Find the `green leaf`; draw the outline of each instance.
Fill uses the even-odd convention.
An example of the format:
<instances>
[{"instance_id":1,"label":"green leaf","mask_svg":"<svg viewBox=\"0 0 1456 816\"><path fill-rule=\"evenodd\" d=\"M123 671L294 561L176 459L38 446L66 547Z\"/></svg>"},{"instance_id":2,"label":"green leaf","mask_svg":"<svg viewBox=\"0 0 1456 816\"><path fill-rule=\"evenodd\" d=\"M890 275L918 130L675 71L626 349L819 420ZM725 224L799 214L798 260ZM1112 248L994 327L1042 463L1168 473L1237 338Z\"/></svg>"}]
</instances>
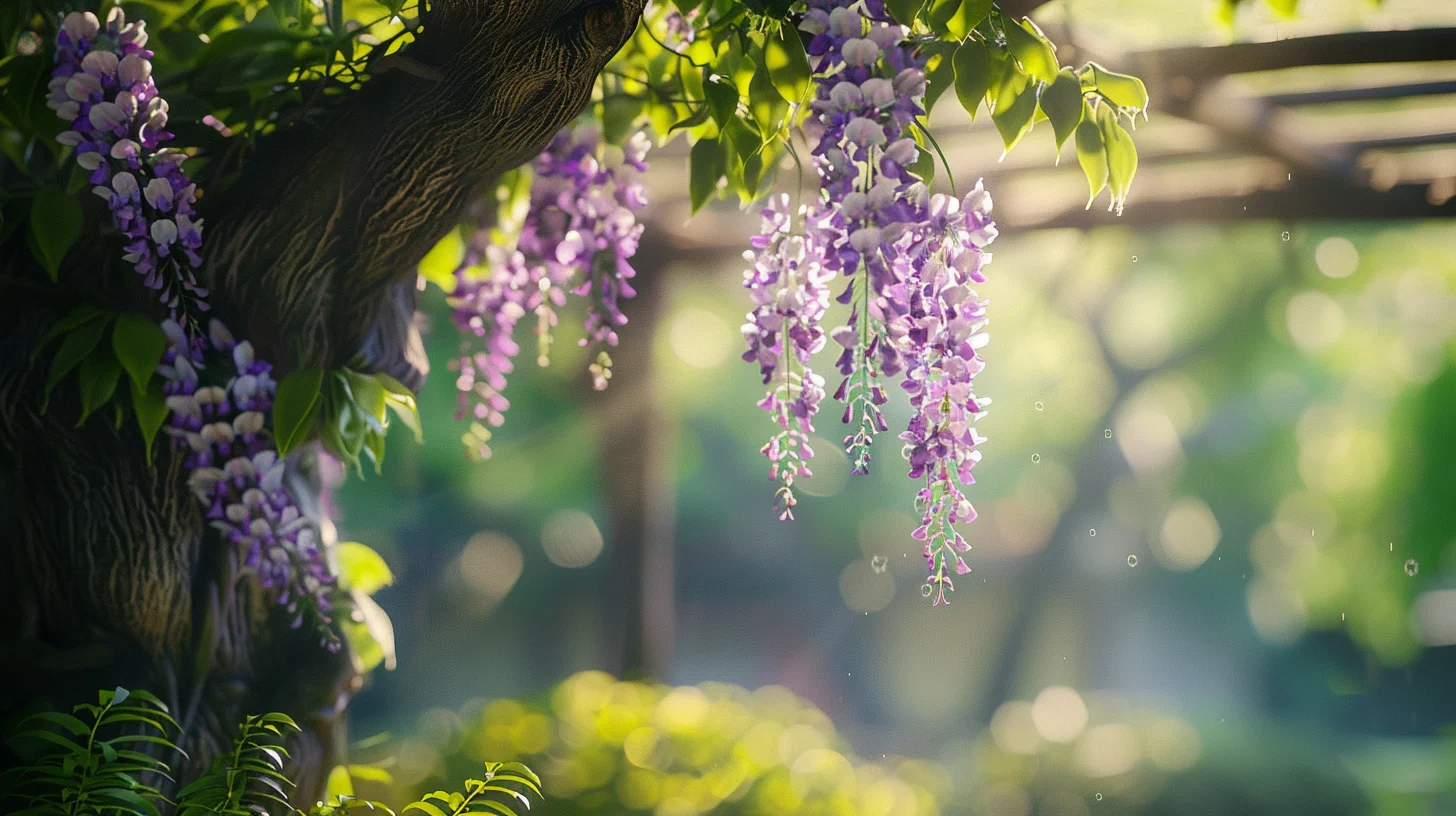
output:
<instances>
[{"instance_id":1,"label":"green leaf","mask_svg":"<svg viewBox=\"0 0 1456 816\"><path fill-rule=\"evenodd\" d=\"M32 202L30 214L30 231L41 260L52 282L57 281L60 264L68 251L81 235L83 215L80 203L74 198L57 189L46 187L39 190Z\"/></svg>"},{"instance_id":2,"label":"green leaf","mask_svg":"<svg viewBox=\"0 0 1456 816\"><path fill-rule=\"evenodd\" d=\"M954 83L953 55L956 45L948 42L931 42L921 47L927 53L926 64L926 87L924 101L924 108L928 116L940 98Z\"/></svg>"},{"instance_id":3,"label":"green leaf","mask_svg":"<svg viewBox=\"0 0 1456 816\"><path fill-rule=\"evenodd\" d=\"M292 28L300 23L301 0L269 0L269 6L275 13L285 28Z\"/></svg>"},{"instance_id":4,"label":"green leaf","mask_svg":"<svg viewBox=\"0 0 1456 816\"><path fill-rule=\"evenodd\" d=\"M779 92L766 70L756 70L750 82L749 108L760 134L771 134L777 131L781 125L788 110L788 103Z\"/></svg>"},{"instance_id":5,"label":"green leaf","mask_svg":"<svg viewBox=\"0 0 1456 816\"><path fill-rule=\"evenodd\" d=\"M383 430L387 423L386 404L386 392L383 386L373 375L361 373L345 367L341 374L348 384L353 401L361 410L364 418L375 430Z\"/></svg>"},{"instance_id":6,"label":"green leaf","mask_svg":"<svg viewBox=\"0 0 1456 816\"><path fill-rule=\"evenodd\" d=\"M959 13L962 0L930 0L926 17L932 30L938 34L943 35L949 35L948 21Z\"/></svg>"},{"instance_id":7,"label":"green leaf","mask_svg":"<svg viewBox=\"0 0 1456 816\"><path fill-rule=\"evenodd\" d=\"M122 372L121 366L108 349L101 347L84 359L80 364L79 377L79 386L82 405L80 417L76 427L80 427L94 410L109 401L115 390Z\"/></svg>"},{"instance_id":8,"label":"green leaf","mask_svg":"<svg viewBox=\"0 0 1456 816\"><path fill-rule=\"evenodd\" d=\"M113 328L112 343L115 356L136 386L144 387L155 372L166 349L166 337L158 325L138 315L124 313L119 315Z\"/></svg>"},{"instance_id":9,"label":"green leaf","mask_svg":"<svg viewBox=\"0 0 1456 816\"><path fill-rule=\"evenodd\" d=\"M31 356L32 362L50 342L62 335L84 324L108 315L108 313L90 304L83 304L56 322L46 333L37 344Z\"/></svg>"},{"instance_id":10,"label":"green leaf","mask_svg":"<svg viewBox=\"0 0 1456 816\"><path fill-rule=\"evenodd\" d=\"M417 443L423 441L422 429L415 393L391 376L384 373L377 373L373 375L385 392L386 404L413 433Z\"/></svg>"},{"instance_id":11,"label":"green leaf","mask_svg":"<svg viewBox=\"0 0 1456 816\"><path fill-rule=\"evenodd\" d=\"M1052 45L1033 22L1025 18L1018 22L1009 22L1004 26L1008 49L1026 73L1043 82L1050 83L1056 79L1059 69L1059 63Z\"/></svg>"},{"instance_id":12,"label":"green leaf","mask_svg":"<svg viewBox=\"0 0 1456 816\"><path fill-rule=\"evenodd\" d=\"M324 372L318 368L308 368L295 371L286 376L278 383L272 408L272 423L275 440L280 455L286 455L305 441L312 426Z\"/></svg>"},{"instance_id":13,"label":"green leaf","mask_svg":"<svg viewBox=\"0 0 1456 816\"><path fill-rule=\"evenodd\" d=\"M464 242L458 230L452 229L426 254L417 267L418 272L425 280L438 286L448 294L454 291L456 284L454 273L464 257Z\"/></svg>"},{"instance_id":14,"label":"green leaf","mask_svg":"<svg viewBox=\"0 0 1456 816\"><path fill-rule=\"evenodd\" d=\"M997 103L992 118L1003 140L1005 151L1009 152L1032 127L1034 113L1037 107L1036 87L1029 77L1016 70L1008 70L997 92Z\"/></svg>"},{"instance_id":15,"label":"green leaf","mask_svg":"<svg viewBox=\"0 0 1456 816\"><path fill-rule=\"evenodd\" d=\"M418 801L405 806L401 813L407 813L413 810L417 810L427 814L429 816L448 816L445 812L438 807L428 802L422 801Z\"/></svg>"},{"instance_id":16,"label":"green leaf","mask_svg":"<svg viewBox=\"0 0 1456 816\"><path fill-rule=\"evenodd\" d=\"M1090 62L1083 70L1083 75L1088 76L1098 92L1113 104L1121 108L1145 112L1149 103L1148 93L1142 80L1134 76L1112 72L1094 62Z\"/></svg>"},{"instance_id":17,"label":"green leaf","mask_svg":"<svg viewBox=\"0 0 1456 816\"><path fill-rule=\"evenodd\" d=\"M785 99L794 102L803 100L810 90L811 71L803 45L796 29L791 24L780 25L776 32L770 34L764 45L764 63L767 68L773 85Z\"/></svg>"},{"instance_id":18,"label":"green leaf","mask_svg":"<svg viewBox=\"0 0 1456 816\"><path fill-rule=\"evenodd\" d=\"M1083 108L1083 94L1080 81L1069 69L1063 69L1058 75L1056 81L1042 91L1039 102L1040 107L1050 121L1054 131L1058 152L1082 120Z\"/></svg>"},{"instance_id":19,"label":"green leaf","mask_svg":"<svg viewBox=\"0 0 1456 816\"><path fill-rule=\"evenodd\" d=\"M353 797L355 794L348 768L343 765L337 765L332 768L328 775L324 792L324 802L329 803L338 803L342 797Z\"/></svg>"},{"instance_id":20,"label":"green leaf","mask_svg":"<svg viewBox=\"0 0 1456 816\"><path fill-rule=\"evenodd\" d=\"M1107 185L1109 174L1108 162L1100 129L1085 100L1082 120L1076 129L1075 140L1078 160L1089 183L1090 194L1086 207L1090 208L1091 204Z\"/></svg>"},{"instance_id":21,"label":"green leaf","mask_svg":"<svg viewBox=\"0 0 1456 816\"><path fill-rule=\"evenodd\" d=\"M690 154L690 169L689 188L692 212L696 212L716 192L722 161L722 150L717 139L703 138L693 145Z\"/></svg>"},{"instance_id":22,"label":"green leaf","mask_svg":"<svg viewBox=\"0 0 1456 816\"><path fill-rule=\"evenodd\" d=\"M346 620L341 620L341 631L349 642L355 670L362 674L366 673L383 664L387 671L396 668L395 636L391 620L386 612L371 598L357 589L349 593L354 613Z\"/></svg>"},{"instance_id":23,"label":"green leaf","mask_svg":"<svg viewBox=\"0 0 1456 816\"><path fill-rule=\"evenodd\" d=\"M958 9L946 19L944 24L949 34L957 40L964 40L972 30L988 17L992 7L992 0L961 0Z\"/></svg>"},{"instance_id":24,"label":"green leaf","mask_svg":"<svg viewBox=\"0 0 1456 816\"><path fill-rule=\"evenodd\" d=\"M1107 155L1108 175L1108 185L1112 194L1111 208L1121 215L1138 163L1136 148L1130 133L1117 121L1117 116L1105 107L1099 111L1098 122Z\"/></svg>"},{"instance_id":25,"label":"green leaf","mask_svg":"<svg viewBox=\"0 0 1456 816\"><path fill-rule=\"evenodd\" d=\"M732 82L720 79L710 79L704 83L704 91L710 111L715 122L721 127L737 115L739 96L737 88Z\"/></svg>"},{"instance_id":26,"label":"green leaf","mask_svg":"<svg viewBox=\"0 0 1456 816\"><path fill-rule=\"evenodd\" d=\"M925 0L887 0L886 5L888 11L897 22L906 26L913 26L915 20L924 4Z\"/></svg>"},{"instance_id":27,"label":"green leaf","mask_svg":"<svg viewBox=\"0 0 1456 816\"><path fill-rule=\"evenodd\" d=\"M609 144L618 145L624 144L627 138L634 129L636 119L644 111L645 103L641 98L622 95L614 95L604 99L601 118L603 139Z\"/></svg>"},{"instance_id":28,"label":"green leaf","mask_svg":"<svg viewBox=\"0 0 1456 816\"><path fill-rule=\"evenodd\" d=\"M144 814L148 816L159 816L159 812L155 805L143 798L133 791L119 788L103 788L92 792L98 798L109 799L123 807L123 811L139 815Z\"/></svg>"},{"instance_id":29,"label":"green leaf","mask_svg":"<svg viewBox=\"0 0 1456 816\"><path fill-rule=\"evenodd\" d=\"M339 565L339 581L341 588L347 590L358 589L366 594L371 595L393 582L392 572L382 557L374 550L366 545L356 542L340 542L334 546L334 553Z\"/></svg>"},{"instance_id":30,"label":"green leaf","mask_svg":"<svg viewBox=\"0 0 1456 816\"><path fill-rule=\"evenodd\" d=\"M989 59L984 44L974 40L968 40L956 49L953 58L956 94L965 110L974 118L978 108L988 92L990 73Z\"/></svg>"},{"instance_id":31,"label":"green leaf","mask_svg":"<svg viewBox=\"0 0 1456 816\"><path fill-rule=\"evenodd\" d=\"M161 378L155 378L144 388L139 388L134 380L131 385L132 407L144 442L148 464L151 464L155 437L166 418L168 412Z\"/></svg>"},{"instance_id":32,"label":"green leaf","mask_svg":"<svg viewBox=\"0 0 1456 816\"><path fill-rule=\"evenodd\" d=\"M99 342L109 321L105 320L95 320L81 325L67 334L51 363L45 388L47 400L51 391L60 380L90 354Z\"/></svg>"}]
</instances>

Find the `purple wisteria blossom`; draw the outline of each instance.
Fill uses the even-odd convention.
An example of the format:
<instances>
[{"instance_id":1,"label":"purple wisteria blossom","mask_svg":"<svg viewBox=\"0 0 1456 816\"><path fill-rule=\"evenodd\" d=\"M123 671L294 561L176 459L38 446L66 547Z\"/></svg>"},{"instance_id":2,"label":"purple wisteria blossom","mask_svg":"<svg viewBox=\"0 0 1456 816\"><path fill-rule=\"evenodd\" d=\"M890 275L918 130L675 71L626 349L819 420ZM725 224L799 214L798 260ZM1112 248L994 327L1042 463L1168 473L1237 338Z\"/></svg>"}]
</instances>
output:
<instances>
[{"instance_id":1,"label":"purple wisteria blossom","mask_svg":"<svg viewBox=\"0 0 1456 816\"><path fill-rule=\"evenodd\" d=\"M256 358L250 342L236 340L221 322L214 319L201 345L186 335L179 323L169 320L161 324L169 342L158 372L165 378L164 392L170 415L166 431L188 449L188 486L204 510L205 517L239 553L243 569L255 574L260 585L294 616L292 626L301 627L306 615L312 616L328 648L337 649L339 642L328 627L335 581L321 548L318 531L302 512L282 482L286 471L267 423L276 387L269 364Z\"/></svg>"},{"instance_id":2,"label":"purple wisteria blossom","mask_svg":"<svg viewBox=\"0 0 1456 816\"><path fill-rule=\"evenodd\" d=\"M173 137L166 129L168 106L153 81L144 21L127 24L121 8L113 7L103 28L92 12L72 12L65 17L58 35L56 56L47 103L71 128L56 137L60 143L74 148L77 163L89 172L94 192L108 202L114 224L127 240L125 257L184 326L197 335L199 314L207 309L205 290L198 283L202 225L195 212L196 188L182 171L183 153L160 146Z\"/></svg>"},{"instance_id":3,"label":"purple wisteria blossom","mask_svg":"<svg viewBox=\"0 0 1456 816\"><path fill-rule=\"evenodd\" d=\"M761 232L749 241L753 249L743 254L754 265L743 274L754 305L742 330L749 347L742 358L759 364L764 384L772 386L758 406L771 414L781 429L761 450L771 463L770 476L781 484L776 491L776 506L781 520L792 519L796 499L792 490L795 479L813 475L806 464L815 455L809 444L813 418L824 395L824 378L809 367L810 358L826 344L820 321L831 300L828 284L838 274L823 262L825 210L800 207L796 215L804 234L793 234L793 214L787 193L774 199L763 209Z\"/></svg>"},{"instance_id":4,"label":"purple wisteria blossom","mask_svg":"<svg viewBox=\"0 0 1456 816\"><path fill-rule=\"evenodd\" d=\"M650 145L644 134L636 133L624 148L622 162L609 166L599 159L599 133L593 125L582 125L561 130L534 163L530 205L514 250L491 245L488 228L478 229L455 273L456 287L450 298L454 320L466 336L463 352L451 367L458 370L459 418L471 415L476 422L466 439L474 456L489 457L490 428L501 426L509 403L502 393L520 346L512 339L516 324L528 314L535 314L539 365L547 365L553 330L568 293L588 297L585 333L579 344L595 349L590 368L595 389L607 388L612 361L606 349L618 344L617 328L628 322L620 307L621 300L635 296L630 280L636 275L628 260L635 254L642 229L635 216L647 203L639 175L646 170L645 155Z\"/></svg>"},{"instance_id":5,"label":"purple wisteria blossom","mask_svg":"<svg viewBox=\"0 0 1456 816\"><path fill-rule=\"evenodd\" d=\"M977 516L963 489L974 482L971 470L981 457L977 447L984 439L973 426L991 401L975 396L973 379L985 366L977 351L986 344L986 305L969 285L986 282L982 270L992 257L983 250L998 234L990 217L992 200L980 183L962 201L943 195L932 196L926 220L910 231L903 246L912 274L895 287L894 298L907 309L892 331L906 368L902 385L914 410L906 431L900 435L910 467L909 477L924 480L916 501L923 518L912 537L925 541L924 553L936 604L946 603L945 591L953 588L950 569L961 575L970 571L962 556L971 547L954 525L958 522L972 522Z\"/></svg>"},{"instance_id":6,"label":"purple wisteria blossom","mask_svg":"<svg viewBox=\"0 0 1456 816\"><path fill-rule=\"evenodd\" d=\"M841 350L836 366L844 377L834 396L845 402L844 422L852 427L844 442L856 474L868 473L873 436L888 429L881 407L889 400L882 378L898 377L914 411L902 438L910 477L922 483L917 502L923 520L912 536L925 541L924 552L936 605L953 589L951 574L970 571L961 554L971 547L953 525L976 518L966 494L983 439L973 427L991 401L976 398L972 381L984 364L977 351L986 344L986 305L969 286L984 281L982 269L992 256L982 250L995 236L990 197L980 184L963 199L931 193L913 169L921 155L910 130L924 113L921 103L926 87L923 58L879 0L811 0L799 27L812 36L807 51L814 62L816 91L804 130L817 141L813 154L820 181L820 200L803 214L802 244L792 244L794 258L811 259L823 275L774 277L783 266L777 247L791 246L785 214L766 210L764 231L755 241L755 268L747 274L756 307L745 330L750 345L745 359L759 362L768 383L782 358L808 370L809 355L823 342L818 328L788 344L774 332L791 320L816 321L824 311L808 293L790 297L787 311L775 300L801 291L805 280L823 281L840 274L849 279L838 300L851 306L848 322L829 333ZM807 428L819 395L805 386L811 405L787 403L774 392L761 405L777 414L787 431L764 449L779 469L789 465L793 476L808 476L802 457L791 456L806 434L789 432L791 418Z\"/></svg>"},{"instance_id":7,"label":"purple wisteria blossom","mask_svg":"<svg viewBox=\"0 0 1456 816\"><path fill-rule=\"evenodd\" d=\"M168 108L154 84L144 22L126 23L122 9L113 7L103 28L92 12L70 12L61 23L48 105L72 125L57 140L75 149L76 162L89 172L94 192L108 202L114 224L127 240L124 256L173 313L161 326L169 344L158 367L170 419L166 430L187 453L188 484L210 522L238 552L242 567L293 616L296 628L310 615L329 649L338 649L339 641L328 626L335 580L320 548L319 533L283 484L285 469L268 425L275 385L269 364L256 358L251 343L238 341L218 319L204 335L198 320L208 308L206 291L198 285L196 273L201 266L201 221L195 217L196 187L181 170L184 154L160 146L173 137L166 129Z\"/></svg>"},{"instance_id":8,"label":"purple wisteria blossom","mask_svg":"<svg viewBox=\"0 0 1456 816\"><path fill-rule=\"evenodd\" d=\"M868 473L874 434L888 429L880 408L888 400L880 378L895 375L904 367L893 345L885 342L885 326L903 312L903 305L888 298L889 290L906 272L897 266L896 242L918 218L927 198L925 187L910 169L920 154L907 129L924 112L920 102L925 86L923 60L905 40L909 30L893 21L880 2L850 3L839 0L813 0L799 27L812 35L807 52L817 63L810 129L819 135L813 154L820 179L830 242L825 250L829 265L851 278L838 300L851 305L851 319L833 335L843 348L836 365L844 377L834 396L846 403L845 422L854 429L844 440L856 474Z\"/></svg>"}]
</instances>

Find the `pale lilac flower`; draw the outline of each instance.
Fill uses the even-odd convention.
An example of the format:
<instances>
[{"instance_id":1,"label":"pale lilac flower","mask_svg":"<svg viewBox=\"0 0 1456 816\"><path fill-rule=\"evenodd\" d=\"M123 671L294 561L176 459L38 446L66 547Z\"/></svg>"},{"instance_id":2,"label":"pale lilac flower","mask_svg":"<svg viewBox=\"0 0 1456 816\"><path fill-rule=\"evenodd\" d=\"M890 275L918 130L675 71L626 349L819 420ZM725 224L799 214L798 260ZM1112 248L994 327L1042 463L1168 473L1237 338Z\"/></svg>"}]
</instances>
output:
<instances>
[{"instance_id":1,"label":"pale lilac flower","mask_svg":"<svg viewBox=\"0 0 1456 816\"><path fill-rule=\"evenodd\" d=\"M535 314L539 364L546 365L558 311L565 303L567 292L589 298L582 345L593 347L589 371L598 390L605 388L611 375L608 349L618 343L617 328L628 322L619 303L636 295L629 281L636 275L628 260L635 254L643 228L634 214L647 205L640 177L650 143L644 134L635 134L624 147L622 162L610 166L599 160L599 131L587 124L561 130L534 163L531 202L514 251L490 246L486 225L478 227L455 274L457 284L450 298L454 320L465 336L461 355L450 366L458 371L459 419L470 414L479 424L468 437L473 456L488 457L490 429L501 425L509 403L502 393L519 347L513 338L516 323L527 314Z\"/></svg>"},{"instance_id":2,"label":"pale lilac flower","mask_svg":"<svg viewBox=\"0 0 1456 816\"><path fill-rule=\"evenodd\" d=\"M207 309L206 290L199 285L201 221L194 217L195 187L181 170L182 155L160 147L173 136L165 130L168 109L151 77L151 67L144 22L127 23L118 6L110 11L104 28L91 12L71 12L62 21L47 104L71 127L57 138L60 143L75 149L77 164L88 171L98 196L109 187L116 192L107 198L114 224L127 240L124 257L187 329L195 333L198 316ZM146 192L142 199L133 195L138 186ZM184 222L193 227L178 232Z\"/></svg>"},{"instance_id":3,"label":"pale lilac flower","mask_svg":"<svg viewBox=\"0 0 1456 816\"><path fill-rule=\"evenodd\" d=\"M797 502L792 489L796 479L812 475L807 463L815 454L808 444L813 418L824 395L823 378L809 367L810 358L826 344L820 321L831 300L828 284L837 273L825 265L822 254L823 242L815 240L824 220L824 211L802 207L792 211L787 193L770 200L762 213L762 230L750 240L753 250L744 254L753 265L743 276L755 306L742 330L749 347L742 358L759 364L764 384L772 386L758 406L771 414L781 429L761 450L771 463L770 477L778 481L776 504L781 520L791 519ZM792 234L795 218L803 234Z\"/></svg>"}]
</instances>

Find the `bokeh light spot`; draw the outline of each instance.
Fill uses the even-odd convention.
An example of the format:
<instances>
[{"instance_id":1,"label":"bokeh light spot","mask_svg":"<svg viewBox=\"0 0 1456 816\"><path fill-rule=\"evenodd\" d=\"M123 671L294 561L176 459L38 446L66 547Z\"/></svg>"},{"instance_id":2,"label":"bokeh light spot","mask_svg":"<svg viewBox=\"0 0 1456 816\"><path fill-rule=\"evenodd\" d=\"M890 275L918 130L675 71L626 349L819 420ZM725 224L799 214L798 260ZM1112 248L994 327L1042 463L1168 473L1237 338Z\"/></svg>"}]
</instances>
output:
<instances>
[{"instance_id":1,"label":"bokeh light spot","mask_svg":"<svg viewBox=\"0 0 1456 816\"><path fill-rule=\"evenodd\" d=\"M563 510L552 515L542 528L542 545L548 559L555 565L570 568L583 567L593 562L600 554L603 548L603 536L592 517L578 510Z\"/></svg>"},{"instance_id":2,"label":"bokeh light spot","mask_svg":"<svg viewBox=\"0 0 1456 816\"><path fill-rule=\"evenodd\" d=\"M1032 704L1031 715L1038 733L1049 742L1068 743L1075 739L1088 724L1088 710L1080 695L1074 689L1063 686L1052 686L1043 690Z\"/></svg>"}]
</instances>

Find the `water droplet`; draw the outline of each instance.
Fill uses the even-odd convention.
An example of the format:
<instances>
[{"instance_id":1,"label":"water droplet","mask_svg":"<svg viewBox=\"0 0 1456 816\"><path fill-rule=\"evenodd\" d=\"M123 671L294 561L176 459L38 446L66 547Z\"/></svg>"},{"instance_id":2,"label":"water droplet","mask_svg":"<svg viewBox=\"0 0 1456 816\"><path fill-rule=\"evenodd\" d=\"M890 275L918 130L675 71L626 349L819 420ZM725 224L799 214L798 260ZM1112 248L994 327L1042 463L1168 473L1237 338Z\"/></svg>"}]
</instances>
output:
<instances>
[{"instance_id":1,"label":"water droplet","mask_svg":"<svg viewBox=\"0 0 1456 816\"><path fill-rule=\"evenodd\" d=\"M1096 533L1096 532L1095 528L1089 530L1089 536L1095 537Z\"/></svg>"},{"instance_id":2,"label":"water droplet","mask_svg":"<svg viewBox=\"0 0 1456 816\"><path fill-rule=\"evenodd\" d=\"M1341 620L1344 621L1346 620L1346 613L1342 612L1341 615Z\"/></svg>"},{"instance_id":3,"label":"water droplet","mask_svg":"<svg viewBox=\"0 0 1456 816\"><path fill-rule=\"evenodd\" d=\"M1128 567L1136 567L1138 562L1137 556L1130 554L1127 559Z\"/></svg>"},{"instance_id":4,"label":"water droplet","mask_svg":"<svg viewBox=\"0 0 1456 816\"><path fill-rule=\"evenodd\" d=\"M1037 454L1032 454L1031 459L1032 463L1040 463L1041 457Z\"/></svg>"},{"instance_id":5,"label":"water droplet","mask_svg":"<svg viewBox=\"0 0 1456 816\"><path fill-rule=\"evenodd\" d=\"M1095 799L1098 801L1102 801L1103 797L1103 795L1099 792L1098 791L1095 795Z\"/></svg>"},{"instance_id":6,"label":"water droplet","mask_svg":"<svg viewBox=\"0 0 1456 816\"><path fill-rule=\"evenodd\" d=\"M1288 242L1291 237L1290 231L1285 231L1281 233L1281 237L1282 241Z\"/></svg>"},{"instance_id":7,"label":"water droplet","mask_svg":"<svg viewBox=\"0 0 1456 816\"><path fill-rule=\"evenodd\" d=\"M887 569L888 561L884 556L876 555L871 558L871 566L874 573L879 574L885 573Z\"/></svg>"},{"instance_id":8,"label":"water droplet","mask_svg":"<svg viewBox=\"0 0 1456 816\"><path fill-rule=\"evenodd\" d=\"M927 584L922 585L921 590L922 597L930 597L933 591L931 585L927 583Z\"/></svg>"},{"instance_id":9,"label":"water droplet","mask_svg":"<svg viewBox=\"0 0 1456 816\"><path fill-rule=\"evenodd\" d=\"M1404 568L1407 575L1413 577L1417 575L1419 570L1418 562L1414 559L1410 559L1405 562Z\"/></svg>"},{"instance_id":10,"label":"water droplet","mask_svg":"<svg viewBox=\"0 0 1456 816\"><path fill-rule=\"evenodd\" d=\"M1393 542L1390 542L1389 547L1390 552L1393 552Z\"/></svg>"},{"instance_id":11,"label":"water droplet","mask_svg":"<svg viewBox=\"0 0 1456 816\"><path fill-rule=\"evenodd\" d=\"M1131 259L1133 263L1137 263L1139 259L1138 256L1134 255Z\"/></svg>"},{"instance_id":12,"label":"water droplet","mask_svg":"<svg viewBox=\"0 0 1456 816\"><path fill-rule=\"evenodd\" d=\"M1034 406L1036 411L1044 411L1044 405L1042 401L1037 401Z\"/></svg>"}]
</instances>

